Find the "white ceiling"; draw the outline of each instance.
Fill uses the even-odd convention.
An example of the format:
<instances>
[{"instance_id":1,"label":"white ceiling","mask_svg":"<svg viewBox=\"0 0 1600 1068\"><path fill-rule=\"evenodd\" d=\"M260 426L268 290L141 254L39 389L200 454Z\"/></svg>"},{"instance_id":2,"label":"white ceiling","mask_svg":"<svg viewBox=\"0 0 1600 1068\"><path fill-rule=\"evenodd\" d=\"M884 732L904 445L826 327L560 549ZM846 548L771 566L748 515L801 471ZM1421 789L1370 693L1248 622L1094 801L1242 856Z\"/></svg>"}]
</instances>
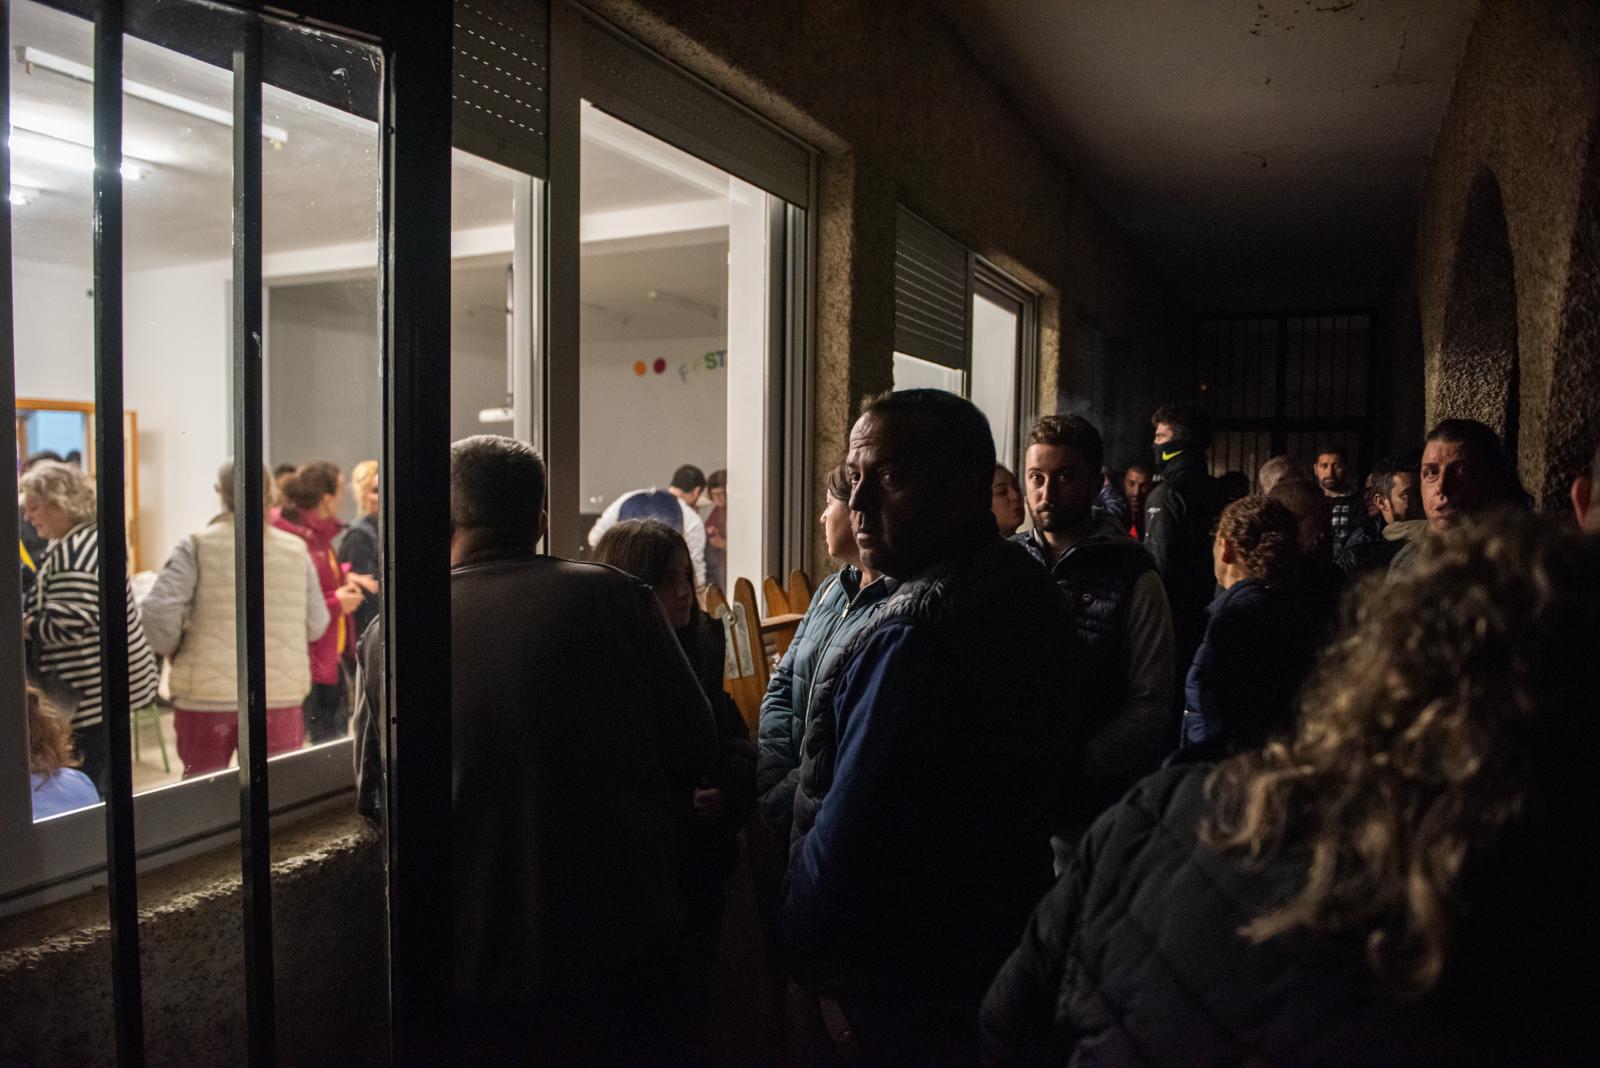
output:
<instances>
[{"instance_id":1,"label":"white ceiling","mask_svg":"<svg viewBox=\"0 0 1600 1068\"><path fill-rule=\"evenodd\" d=\"M582 269L583 330L586 341L708 336L726 331L728 175L591 108L585 108L581 164L584 238ZM131 270L227 259L231 254L231 128L125 95L124 154L148 171L142 180L125 182L125 265ZM267 86L264 95L264 119L289 133L281 147L267 143L263 155L265 251L270 254L358 242L377 245L379 141L375 124ZM12 102L14 122L88 141L92 132L92 85L44 68L24 69L16 50L27 46L77 63L92 64L92 29L90 23L25 0L12 5ZM90 173L27 159L14 149L14 182L33 200L12 210L16 257L88 268L91 262ZM232 73L130 36L125 42L125 76L231 112ZM452 221L456 231L505 226L508 250L515 173L458 152L452 174ZM504 303L502 266L508 252L459 264L455 311Z\"/></svg>"},{"instance_id":2,"label":"white ceiling","mask_svg":"<svg viewBox=\"0 0 1600 1068\"><path fill-rule=\"evenodd\" d=\"M1477 6L1472 0L938 0L974 53L1055 147L1079 183L1193 306L1204 311L1349 306L1383 302L1410 252L1420 188Z\"/></svg>"}]
</instances>

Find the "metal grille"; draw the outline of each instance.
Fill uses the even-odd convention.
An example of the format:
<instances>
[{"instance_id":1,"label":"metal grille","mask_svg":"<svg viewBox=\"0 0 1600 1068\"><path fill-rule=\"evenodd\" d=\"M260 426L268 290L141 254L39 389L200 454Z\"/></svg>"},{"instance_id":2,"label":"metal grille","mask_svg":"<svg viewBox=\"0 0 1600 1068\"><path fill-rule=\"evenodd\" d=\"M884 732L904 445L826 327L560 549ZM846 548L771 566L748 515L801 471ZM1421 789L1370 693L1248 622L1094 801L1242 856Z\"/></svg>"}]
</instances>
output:
<instances>
[{"instance_id":1,"label":"metal grille","mask_svg":"<svg viewBox=\"0 0 1600 1068\"><path fill-rule=\"evenodd\" d=\"M895 350L965 372L967 368L967 339L970 313L971 267L968 251L934 227L902 208L898 212L896 234L895 291Z\"/></svg>"},{"instance_id":2,"label":"metal grille","mask_svg":"<svg viewBox=\"0 0 1600 1068\"><path fill-rule=\"evenodd\" d=\"M455 143L465 150L540 178L547 175L549 50L547 9L543 3L527 3L513 7L495 0L457 0L454 5L453 120Z\"/></svg>"},{"instance_id":3,"label":"metal grille","mask_svg":"<svg viewBox=\"0 0 1600 1068\"><path fill-rule=\"evenodd\" d=\"M1310 464L1319 450L1332 446L1343 447L1358 471L1371 467L1375 434L1371 350L1374 320L1368 314L1242 317L1202 321L1196 333L1195 354L1202 395L1213 416L1215 431L1210 457L1213 475L1236 469L1253 477L1261 464L1272 456L1286 454Z\"/></svg>"}]
</instances>

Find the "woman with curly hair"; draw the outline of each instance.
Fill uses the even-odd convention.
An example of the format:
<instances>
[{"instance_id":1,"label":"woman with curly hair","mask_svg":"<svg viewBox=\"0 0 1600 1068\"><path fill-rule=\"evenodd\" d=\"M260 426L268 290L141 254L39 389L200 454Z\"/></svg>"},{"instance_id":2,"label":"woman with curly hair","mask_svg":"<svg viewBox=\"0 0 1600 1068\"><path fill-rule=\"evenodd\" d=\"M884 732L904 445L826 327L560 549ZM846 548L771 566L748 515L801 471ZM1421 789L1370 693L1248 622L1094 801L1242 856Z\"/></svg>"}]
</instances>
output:
<instances>
[{"instance_id":1,"label":"woman with curly hair","mask_svg":"<svg viewBox=\"0 0 1600 1068\"><path fill-rule=\"evenodd\" d=\"M1310 669L1321 618L1307 612L1304 592L1291 581L1300 561L1296 515L1279 500L1256 496L1237 500L1222 510L1213 544L1214 574L1223 591L1210 606L1208 624L1187 675L1181 741L1186 750L1183 759L1212 758L1263 743L1269 734L1292 726L1295 696Z\"/></svg>"},{"instance_id":2,"label":"woman with curly hair","mask_svg":"<svg viewBox=\"0 0 1600 1068\"><path fill-rule=\"evenodd\" d=\"M1094 827L1067 874L1041 905L986 999L982 1019L988 1048L997 1061L1066 1063L1467 1064L1581 1063L1592 1057L1597 884L1592 762L1599 735L1592 666L1600 655L1600 547L1528 516L1510 516L1445 533L1428 544L1415 572L1385 587L1367 588L1350 632L1326 651L1305 694L1296 735L1213 766L1173 767L1148 779Z\"/></svg>"},{"instance_id":3,"label":"woman with curly hair","mask_svg":"<svg viewBox=\"0 0 1600 1068\"><path fill-rule=\"evenodd\" d=\"M36 821L99 803L100 796L93 782L77 766L80 762L73 752L72 733L65 718L36 687L27 686L25 696L29 736L29 764L33 817Z\"/></svg>"}]
</instances>

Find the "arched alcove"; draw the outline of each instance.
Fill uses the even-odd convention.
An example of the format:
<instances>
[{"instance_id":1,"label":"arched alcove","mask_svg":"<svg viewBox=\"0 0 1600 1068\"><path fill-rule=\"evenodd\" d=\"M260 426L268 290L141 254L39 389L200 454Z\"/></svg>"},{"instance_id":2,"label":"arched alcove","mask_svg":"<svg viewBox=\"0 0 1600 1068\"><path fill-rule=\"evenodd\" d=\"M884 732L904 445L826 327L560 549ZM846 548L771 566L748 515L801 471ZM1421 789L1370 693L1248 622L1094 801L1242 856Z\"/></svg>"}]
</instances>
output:
<instances>
[{"instance_id":1,"label":"arched alcove","mask_svg":"<svg viewBox=\"0 0 1600 1068\"><path fill-rule=\"evenodd\" d=\"M1545 418L1545 466L1539 488L1542 503L1550 510L1565 511L1571 477L1589 466L1600 438L1600 136L1600 108L1591 119L1588 156L1582 176L1552 374L1549 402Z\"/></svg>"},{"instance_id":2,"label":"arched alcove","mask_svg":"<svg viewBox=\"0 0 1600 1068\"><path fill-rule=\"evenodd\" d=\"M1501 434L1511 455L1517 455L1520 400L1516 285L1513 261L1500 185L1493 173L1485 166L1473 178L1457 242L1446 305L1433 408L1442 417L1463 417L1481 420Z\"/></svg>"}]
</instances>

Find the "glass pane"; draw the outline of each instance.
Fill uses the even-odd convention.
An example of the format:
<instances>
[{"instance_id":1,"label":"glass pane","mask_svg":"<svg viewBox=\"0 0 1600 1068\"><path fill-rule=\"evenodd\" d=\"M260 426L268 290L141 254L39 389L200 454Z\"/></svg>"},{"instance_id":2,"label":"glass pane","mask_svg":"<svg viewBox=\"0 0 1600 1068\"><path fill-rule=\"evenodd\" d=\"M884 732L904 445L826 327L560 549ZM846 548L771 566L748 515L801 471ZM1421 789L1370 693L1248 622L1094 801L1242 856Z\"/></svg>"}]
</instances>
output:
<instances>
[{"instance_id":1,"label":"glass pane","mask_svg":"<svg viewBox=\"0 0 1600 1068\"><path fill-rule=\"evenodd\" d=\"M1016 470L1017 414L1016 386L1020 349L1021 309L1013 302L991 300L982 293L975 293L973 307L971 368L972 372L971 400L988 418L999 462Z\"/></svg>"},{"instance_id":2,"label":"glass pane","mask_svg":"<svg viewBox=\"0 0 1600 1068\"><path fill-rule=\"evenodd\" d=\"M893 355L893 388L897 390L920 388L940 389L964 396L964 375L961 371L896 351Z\"/></svg>"},{"instance_id":3,"label":"glass pane","mask_svg":"<svg viewBox=\"0 0 1600 1068\"><path fill-rule=\"evenodd\" d=\"M579 508L590 548L637 490L667 490L679 466L692 465L705 475L726 474L725 505L689 490L677 512L692 551L705 544L696 569L702 579L727 587L736 576L759 581L762 574L768 280L767 214L772 200L760 190L587 105L583 112Z\"/></svg>"}]
</instances>

